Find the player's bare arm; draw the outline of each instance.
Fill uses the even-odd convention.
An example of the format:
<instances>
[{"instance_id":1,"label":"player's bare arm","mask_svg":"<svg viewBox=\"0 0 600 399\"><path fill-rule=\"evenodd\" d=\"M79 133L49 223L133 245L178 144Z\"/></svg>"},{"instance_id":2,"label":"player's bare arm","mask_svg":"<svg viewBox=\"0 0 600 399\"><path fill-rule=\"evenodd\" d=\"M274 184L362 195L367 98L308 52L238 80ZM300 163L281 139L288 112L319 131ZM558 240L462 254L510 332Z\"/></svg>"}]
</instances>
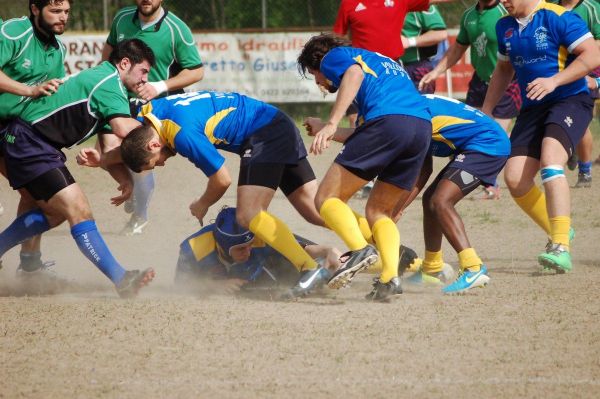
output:
<instances>
[{"instance_id":1,"label":"player's bare arm","mask_svg":"<svg viewBox=\"0 0 600 399\"><path fill-rule=\"evenodd\" d=\"M315 138L311 145L310 152L317 155L322 153L325 149L329 147L329 142L334 135L342 118L345 116L346 111L354 99L364 79L363 71L359 65L355 64L348 68L345 72L340 84L340 87L328 121L320 131L315 134Z\"/></svg>"},{"instance_id":2,"label":"player's bare arm","mask_svg":"<svg viewBox=\"0 0 600 399\"><path fill-rule=\"evenodd\" d=\"M204 68L201 67L196 69L183 69L180 73L173 77L164 81L156 82L146 82L145 84L141 85L136 88L136 93L138 97L146 101L150 101L165 92L182 89L199 81L204 77Z\"/></svg>"},{"instance_id":3,"label":"player's bare arm","mask_svg":"<svg viewBox=\"0 0 600 399\"><path fill-rule=\"evenodd\" d=\"M209 208L223 196L231 184L232 181L228 169L223 165L220 169L208 178L208 182L205 191L202 196L193 202L189 207L192 214L194 216L198 219L201 225L203 225L203 219Z\"/></svg>"},{"instance_id":4,"label":"player's bare arm","mask_svg":"<svg viewBox=\"0 0 600 399\"><path fill-rule=\"evenodd\" d=\"M463 45L455 41L450 47L446 53L434 69L425 75L423 77L419 83L419 90L423 90L426 85L434 81L442 74L448 69L455 65L460 59L467 50L468 46Z\"/></svg>"},{"instance_id":5,"label":"player's bare arm","mask_svg":"<svg viewBox=\"0 0 600 399\"><path fill-rule=\"evenodd\" d=\"M482 111L488 115L492 116L492 112L495 107L513 78L514 74L514 70L510 61L505 61L499 59L492 75L490 82L482 108Z\"/></svg>"},{"instance_id":6,"label":"player's bare arm","mask_svg":"<svg viewBox=\"0 0 600 399\"><path fill-rule=\"evenodd\" d=\"M52 79L35 86L29 86L12 79L0 70L0 92L4 92L27 97L36 98L42 96L48 96L56 92L61 83L61 79Z\"/></svg>"},{"instance_id":7,"label":"player's bare arm","mask_svg":"<svg viewBox=\"0 0 600 399\"><path fill-rule=\"evenodd\" d=\"M324 127L325 123L321 118L311 117L307 117L303 123L303 125L306 129L308 136L314 136L316 132L320 131ZM356 129L349 127L338 127L332 139L343 144L354 131Z\"/></svg>"}]
</instances>

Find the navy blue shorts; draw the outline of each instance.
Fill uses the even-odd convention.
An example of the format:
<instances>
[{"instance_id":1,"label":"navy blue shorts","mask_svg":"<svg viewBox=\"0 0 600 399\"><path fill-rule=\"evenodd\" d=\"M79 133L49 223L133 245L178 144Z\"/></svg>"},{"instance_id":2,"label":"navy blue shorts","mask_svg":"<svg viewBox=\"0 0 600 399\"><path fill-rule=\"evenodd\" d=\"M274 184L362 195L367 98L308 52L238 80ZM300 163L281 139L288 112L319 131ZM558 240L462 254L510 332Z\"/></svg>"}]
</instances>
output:
<instances>
[{"instance_id":1,"label":"navy blue shorts","mask_svg":"<svg viewBox=\"0 0 600 399\"><path fill-rule=\"evenodd\" d=\"M433 70L434 67L431 61L427 60L416 62L409 64L404 63L404 67L414 84L417 89L420 81L423 77L426 74ZM419 93L426 94L433 94L435 91L435 80L430 83L426 85Z\"/></svg>"},{"instance_id":2,"label":"navy blue shorts","mask_svg":"<svg viewBox=\"0 0 600 399\"><path fill-rule=\"evenodd\" d=\"M483 184L487 186L495 184L498 175L503 168L509 156L490 155L476 151L467 151L469 150L456 154L454 157L438 175L443 178L445 172L449 169L457 169L465 171L478 178Z\"/></svg>"},{"instance_id":3,"label":"navy blue shorts","mask_svg":"<svg viewBox=\"0 0 600 399\"><path fill-rule=\"evenodd\" d=\"M335 160L335 162L362 179L369 181L376 177L380 180L406 190L411 190L419 174L430 143L432 134L430 121L407 115L387 115L369 121L358 127L345 143Z\"/></svg>"},{"instance_id":4,"label":"navy blue shorts","mask_svg":"<svg viewBox=\"0 0 600 399\"><path fill-rule=\"evenodd\" d=\"M512 119L518 115L522 104L520 89L516 80L513 80L509 85L491 114L496 118L503 119ZM470 82L465 103L476 108L482 108L488 88L488 84L480 79L475 72Z\"/></svg>"},{"instance_id":5,"label":"navy blue shorts","mask_svg":"<svg viewBox=\"0 0 600 399\"><path fill-rule=\"evenodd\" d=\"M297 164L300 159L307 157L307 152L299 131L295 124L287 115L282 112L277 112L271 122L259 129L246 139L240 148L239 154L241 158L241 165L245 165L255 163L268 163Z\"/></svg>"},{"instance_id":6,"label":"navy blue shorts","mask_svg":"<svg viewBox=\"0 0 600 399\"><path fill-rule=\"evenodd\" d=\"M7 170L7 174L10 185L15 190L23 187L36 178L53 169L58 168L65 167L66 156L62 152L51 145L35 132L31 125L19 119L15 119L0 131L0 155L4 158Z\"/></svg>"},{"instance_id":7,"label":"navy blue shorts","mask_svg":"<svg viewBox=\"0 0 600 399\"><path fill-rule=\"evenodd\" d=\"M540 159L542 139L547 135L546 128L548 124L556 124L564 130L565 137L555 137L563 146L569 155L583 136L592 119L594 102L588 93L581 93L576 95L567 97L560 100L533 106L523 109L517 118L511 134L511 156L527 156Z\"/></svg>"}]
</instances>

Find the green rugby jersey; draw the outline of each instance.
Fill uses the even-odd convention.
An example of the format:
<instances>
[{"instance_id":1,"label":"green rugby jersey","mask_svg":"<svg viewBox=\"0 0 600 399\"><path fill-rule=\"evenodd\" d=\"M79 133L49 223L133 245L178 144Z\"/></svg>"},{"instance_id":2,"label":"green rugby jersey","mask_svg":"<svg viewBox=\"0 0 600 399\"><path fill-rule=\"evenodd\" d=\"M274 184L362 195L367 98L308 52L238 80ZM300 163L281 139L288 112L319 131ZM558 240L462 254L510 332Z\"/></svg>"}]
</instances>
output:
<instances>
[{"instance_id":1,"label":"green rugby jersey","mask_svg":"<svg viewBox=\"0 0 600 399\"><path fill-rule=\"evenodd\" d=\"M124 8L117 13L113 21L109 35L106 42L113 47L122 40L136 38L142 40L153 50L156 60L156 64L149 73L149 81L153 82L164 80L176 75L182 69L196 69L203 65L191 31L185 23L173 14L165 10L163 16L154 24L142 30L136 6Z\"/></svg>"},{"instance_id":2,"label":"green rugby jersey","mask_svg":"<svg viewBox=\"0 0 600 399\"><path fill-rule=\"evenodd\" d=\"M593 36L595 40L600 40L600 2L593 0L580 0L577 4L572 10L582 18L588 27ZM551 1L554 3L562 6L562 2L560 1Z\"/></svg>"},{"instance_id":3,"label":"green rugby jersey","mask_svg":"<svg viewBox=\"0 0 600 399\"><path fill-rule=\"evenodd\" d=\"M107 61L95 67L80 72L67 78L55 94L30 101L21 113L20 118L32 125L37 132L56 148L70 147L85 140L96 132L97 128L115 117L130 117L130 112L126 89L121 81L116 67Z\"/></svg>"},{"instance_id":4,"label":"green rugby jersey","mask_svg":"<svg viewBox=\"0 0 600 399\"><path fill-rule=\"evenodd\" d=\"M61 78L65 76L64 61L66 50L65 46L54 36L49 40L37 30L28 17L24 17L16 19L11 19L3 22L0 27L0 70L12 79L30 86L34 86L53 78ZM0 119L5 118L10 114L18 114L32 98L20 96L9 93L0 93Z\"/></svg>"},{"instance_id":5,"label":"green rugby jersey","mask_svg":"<svg viewBox=\"0 0 600 399\"><path fill-rule=\"evenodd\" d=\"M438 9L432 4L427 11L417 12L409 12L406 16L402 31L402 35L408 38L418 36L428 31L435 30L446 30L446 24ZM406 48L404 55L400 58L403 63L408 64L426 60L434 56L437 51L437 44L431 46Z\"/></svg>"},{"instance_id":6,"label":"green rugby jersey","mask_svg":"<svg viewBox=\"0 0 600 399\"><path fill-rule=\"evenodd\" d=\"M478 3L467 9L462 16L458 35L456 41L460 44L471 47L470 52L471 61L476 73L481 80L485 82L489 82L497 61L498 42L495 29L497 21L502 17L508 14L505 8L498 1L491 6L481 10Z\"/></svg>"}]
</instances>

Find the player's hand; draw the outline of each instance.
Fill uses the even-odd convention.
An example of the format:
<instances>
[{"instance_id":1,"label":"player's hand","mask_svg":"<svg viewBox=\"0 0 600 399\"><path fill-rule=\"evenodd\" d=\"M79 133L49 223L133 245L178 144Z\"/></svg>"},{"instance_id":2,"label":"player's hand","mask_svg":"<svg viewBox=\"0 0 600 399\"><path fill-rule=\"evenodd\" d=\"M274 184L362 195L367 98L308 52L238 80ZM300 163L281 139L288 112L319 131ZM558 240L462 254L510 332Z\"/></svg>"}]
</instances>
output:
<instances>
[{"instance_id":1,"label":"player's hand","mask_svg":"<svg viewBox=\"0 0 600 399\"><path fill-rule=\"evenodd\" d=\"M203 223L203 219L208 211L208 207L207 207L202 203L200 199L193 201L189 208L193 216L195 216L199 221L202 227L204 225Z\"/></svg>"},{"instance_id":2,"label":"player's hand","mask_svg":"<svg viewBox=\"0 0 600 399\"><path fill-rule=\"evenodd\" d=\"M94 148L89 148L85 147L87 148L82 148L79 152L76 157L77 163L82 166L95 167L99 167L101 164L101 156L99 152Z\"/></svg>"},{"instance_id":3,"label":"player's hand","mask_svg":"<svg viewBox=\"0 0 600 399\"><path fill-rule=\"evenodd\" d=\"M410 47L408 41L408 39L403 35L401 35L401 41L404 49L406 49Z\"/></svg>"},{"instance_id":4,"label":"player's hand","mask_svg":"<svg viewBox=\"0 0 600 399\"><path fill-rule=\"evenodd\" d=\"M234 294L240 291L243 286L249 282L241 279L234 278L232 279L220 280L216 280L219 286L218 290L222 293L230 295Z\"/></svg>"},{"instance_id":5,"label":"player's hand","mask_svg":"<svg viewBox=\"0 0 600 399\"><path fill-rule=\"evenodd\" d=\"M311 117L309 117L304 120L303 125L305 127L306 131L309 136L313 136L324 127L325 123L323 122L321 118Z\"/></svg>"},{"instance_id":6,"label":"player's hand","mask_svg":"<svg viewBox=\"0 0 600 399\"><path fill-rule=\"evenodd\" d=\"M419 80L418 89L419 91L423 91L426 86L433 82L438 78L439 74L436 70L437 69L435 69L424 75L420 81Z\"/></svg>"},{"instance_id":7,"label":"player's hand","mask_svg":"<svg viewBox=\"0 0 600 399\"><path fill-rule=\"evenodd\" d=\"M145 101L149 101L155 98L161 94L166 91L166 84L163 82L146 82L137 86L135 90L138 97Z\"/></svg>"},{"instance_id":8,"label":"player's hand","mask_svg":"<svg viewBox=\"0 0 600 399\"><path fill-rule=\"evenodd\" d=\"M63 82L59 79L52 79L35 86L33 86L30 97L37 98L43 96L49 96L55 93L58 89L58 88Z\"/></svg>"},{"instance_id":9,"label":"player's hand","mask_svg":"<svg viewBox=\"0 0 600 399\"><path fill-rule=\"evenodd\" d=\"M526 88L527 94L527 98L531 100L541 100L547 95L551 93L556 89L557 85L553 76L548 78L537 78L528 84Z\"/></svg>"},{"instance_id":10,"label":"player's hand","mask_svg":"<svg viewBox=\"0 0 600 399\"><path fill-rule=\"evenodd\" d=\"M595 90L599 88L598 84L594 78L590 76L585 76L586 80L587 86L590 91L593 90Z\"/></svg>"},{"instance_id":11,"label":"player's hand","mask_svg":"<svg viewBox=\"0 0 600 399\"><path fill-rule=\"evenodd\" d=\"M327 123L314 135L314 139L312 143L310 148L310 152L316 155L322 154L324 150L328 148L331 140L333 137L337 128L334 124Z\"/></svg>"},{"instance_id":12,"label":"player's hand","mask_svg":"<svg viewBox=\"0 0 600 399\"><path fill-rule=\"evenodd\" d=\"M127 182L123 182L119 185L118 190L121 191L121 194L117 196L111 198L111 204L117 206L119 206L130 198L133 192L133 183L130 181L125 181Z\"/></svg>"}]
</instances>

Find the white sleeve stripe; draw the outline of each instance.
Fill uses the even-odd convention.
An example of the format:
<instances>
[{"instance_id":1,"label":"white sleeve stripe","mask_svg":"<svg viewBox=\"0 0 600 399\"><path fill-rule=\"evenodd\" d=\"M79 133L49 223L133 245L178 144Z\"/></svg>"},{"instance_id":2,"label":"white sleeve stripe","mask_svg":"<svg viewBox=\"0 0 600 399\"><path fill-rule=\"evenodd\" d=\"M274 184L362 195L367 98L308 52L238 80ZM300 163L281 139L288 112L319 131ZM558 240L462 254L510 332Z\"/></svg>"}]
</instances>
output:
<instances>
[{"instance_id":1,"label":"white sleeve stripe","mask_svg":"<svg viewBox=\"0 0 600 399\"><path fill-rule=\"evenodd\" d=\"M577 47L580 43L590 38L593 38L592 34L589 32L586 33L586 34L581 37L577 40L572 43L568 48L568 52L571 53L573 49Z\"/></svg>"},{"instance_id":2,"label":"white sleeve stripe","mask_svg":"<svg viewBox=\"0 0 600 399\"><path fill-rule=\"evenodd\" d=\"M499 52L497 54L497 58L502 61L509 61L510 59L510 57L506 55L504 55Z\"/></svg>"}]
</instances>

